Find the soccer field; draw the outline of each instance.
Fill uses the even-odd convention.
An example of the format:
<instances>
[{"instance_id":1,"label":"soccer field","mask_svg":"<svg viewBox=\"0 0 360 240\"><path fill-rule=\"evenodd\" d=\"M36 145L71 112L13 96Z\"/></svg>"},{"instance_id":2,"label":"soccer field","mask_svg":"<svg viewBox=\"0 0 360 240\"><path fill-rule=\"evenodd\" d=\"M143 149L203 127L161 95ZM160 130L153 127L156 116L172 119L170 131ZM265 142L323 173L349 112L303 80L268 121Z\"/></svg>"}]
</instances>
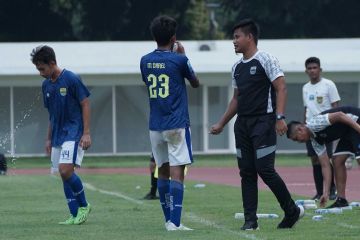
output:
<instances>
[{"instance_id":1,"label":"soccer field","mask_svg":"<svg viewBox=\"0 0 360 240\"><path fill-rule=\"evenodd\" d=\"M277 230L276 226L281 219L259 219L260 230L249 232L239 231L242 221L234 219L235 212L242 212L242 208L240 188L206 183L204 188L193 187L199 182L186 181L183 218L183 223L196 230L188 232L166 232L164 226L162 215L158 201L145 201L141 200L149 188L149 177L144 175L110 174L82 174L88 200L93 205L93 210L87 222L79 226L61 226L56 223L68 217L67 205L63 196L61 180L57 177L46 175L16 175L0 176L1 195L0 193L0 239L35 239L39 240L76 239L208 239L314 239L359 239L360 233L359 208L347 211L340 215L324 215L323 221L315 221L311 219L314 214L313 210L307 210L304 218L292 230ZM259 197L259 213L275 213L284 216L271 192L261 191ZM113 164L111 160L106 163L102 162L97 165L110 167L111 165L122 166L143 167L147 165L147 161L124 161ZM17 167L30 167L32 160L27 163L19 163ZM204 163L204 165L219 165L232 163ZM47 165L37 162L35 167L44 167ZM302 196L294 196L296 200ZM88 166L85 160L84 167Z\"/></svg>"}]
</instances>

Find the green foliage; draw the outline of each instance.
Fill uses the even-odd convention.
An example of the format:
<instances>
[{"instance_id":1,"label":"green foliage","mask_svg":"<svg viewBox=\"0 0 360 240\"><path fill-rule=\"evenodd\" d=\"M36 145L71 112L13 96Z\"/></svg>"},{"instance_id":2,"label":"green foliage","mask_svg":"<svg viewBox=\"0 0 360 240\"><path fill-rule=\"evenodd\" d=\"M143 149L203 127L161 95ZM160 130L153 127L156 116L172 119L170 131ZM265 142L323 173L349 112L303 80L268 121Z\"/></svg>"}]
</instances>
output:
<instances>
[{"instance_id":1,"label":"green foliage","mask_svg":"<svg viewBox=\"0 0 360 240\"><path fill-rule=\"evenodd\" d=\"M212 0L181 0L177 1L159 0L148 1L132 0L108 0L104 1L92 0L84 0L80 1L74 0L0 0L0 41L74 41L79 40L83 41L132 40L152 40L149 31L149 24L154 17L164 14L174 17L179 23L178 39L185 40L223 39L226 33L227 37L232 37L231 29L241 19L250 17L256 20L261 28L261 38L322 38L345 37L360 37L360 30L354 21L358 18L358 11L360 7L360 1L354 0L349 0L345 2L333 0L306 0L300 1L276 0L224 0L220 1ZM208 6L209 3L221 3L220 7L214 9L216 23L210 21L211 11Z\"/></svg>"},{"instance_id":2,"label":"green foliage","mask_svg":"<svg viewBox=\"0 0 360 240\"><path fill-rule=\"evenodd\" d=\"M227 35L231 36L231 29L240 20L246 18L252 18L259 23L261 31L261 38L319 38L354 37L360 37L360 32L354 21L357 17L360 6L360 2L356 0L349 0L345 2L333 0L307 0L299 1L277 0L269 0L265 1L257 0L223 0L222 5L229 16L225 24L227 31Z\"/></svg>"}]
</instances>

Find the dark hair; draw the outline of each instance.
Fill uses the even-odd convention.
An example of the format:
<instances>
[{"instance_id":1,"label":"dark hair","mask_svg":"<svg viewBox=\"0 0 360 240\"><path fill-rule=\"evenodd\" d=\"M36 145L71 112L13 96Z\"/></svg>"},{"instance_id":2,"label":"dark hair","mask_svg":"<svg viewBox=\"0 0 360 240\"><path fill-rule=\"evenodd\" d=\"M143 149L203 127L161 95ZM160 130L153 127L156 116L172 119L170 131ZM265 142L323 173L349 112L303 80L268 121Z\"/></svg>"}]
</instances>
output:
<instances>
[{"instance_id":1,"label":"dark hair","mask_svg":"<svg viewBox=\"0 0 360 240\"><path fill-rule=\"evenodd\" d=\"M177 24L176 20L168 16L164 15L156 17L151 23L150 28L150 30L152 35L157 44L161 46L167 45L170 41L171 37L173 37L176 33L177 28Z\"/></svg>"},{"instance_id":2,"label":"dark hair","mask_svg":"<svg viewBox=\"0 0 360 240\"><path fill-rule=\"evenodd\" d=\"M30 53L32 63L35 64L41 63L48 64L52 61L54 61L56 64L56 58L54 50L50 47L46 45L42 45L38 46L32 50L31 55Z\"/></svg>"},{"instance_id":3,"label":"dark hair","mask_svg":"<svg viewBox=\"0 0 360 240\"><path fill-rule=\"evenodd\" d=\"M241 28L241 31L248 35L248 34L252 34L256 45L258 42L259 35L260 33L260 29L258 25L254 20L250 19L242 19L238 24L233 27L232 32L233 34L237 29Z\"/></svg>"},{"instance_id":4,"label":"dark hair","mask_svg":"<svg viewBox=\"0 0 360 240\"><path fill-rule=\"evenodd\" d=\"M305 63L305 67L306 67L310 64L313 63L318 64L319 68L321 66L320 61L320 59L316 57L308 57L310 58L306 59Z\"/></svg>"},{"instance_id":5,"label":"dark hair","mask_svg":"<svg viewBox=\"0 0 360 240\"><path fill-rule=\"evenodd\" d=\"M292 121L288 123L287 126L288 129L286 134L287 136L287 138L289 138L293 135L295 127L300 124L302 124L301 122L297 121Z\"/></svg>"}]
</instances>

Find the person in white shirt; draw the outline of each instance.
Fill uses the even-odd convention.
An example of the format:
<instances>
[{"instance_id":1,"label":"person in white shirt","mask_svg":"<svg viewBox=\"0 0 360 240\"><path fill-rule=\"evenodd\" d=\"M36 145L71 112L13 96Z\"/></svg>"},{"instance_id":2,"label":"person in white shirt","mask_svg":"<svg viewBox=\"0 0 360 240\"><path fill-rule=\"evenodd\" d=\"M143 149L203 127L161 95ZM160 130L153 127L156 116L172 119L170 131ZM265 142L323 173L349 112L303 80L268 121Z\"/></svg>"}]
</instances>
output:
<instances>
[{"instance_id":1,"label":"person in white shirt","mask_svg":"<svg viewBox=\"0 0 360 240\"><path fill-rule=\"evenodd\" d=\"M309 77L309 82L304 85L302 91L303 91L304 113L304 122L308 123L310 119L322 112L338 106L339 105L340 97L338 91L334 82L321 76L322 69L321 68L320 59L316 57L310 57L305 62L306 73ZM320 163L318 157L313 148L310 141L306 142L307 154L311 159L313 169L313 173L316 190L316 195L312 198L317 201L323 194L323 177ZM336 190L333 177L332 175L331 189L329 198L334 201L336 197ZM326 145L328 156L331 158L333 150L332 148L333 142Z\"/></svg>"}]
</instances>

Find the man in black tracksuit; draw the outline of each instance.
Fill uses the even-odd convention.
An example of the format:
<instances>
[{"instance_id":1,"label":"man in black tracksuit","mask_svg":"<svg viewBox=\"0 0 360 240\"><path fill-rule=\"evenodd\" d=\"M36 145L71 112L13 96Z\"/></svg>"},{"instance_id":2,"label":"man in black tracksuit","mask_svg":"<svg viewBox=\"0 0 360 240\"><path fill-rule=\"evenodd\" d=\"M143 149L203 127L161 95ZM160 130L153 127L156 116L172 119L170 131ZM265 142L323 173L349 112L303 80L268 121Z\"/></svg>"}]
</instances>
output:
<instances>
[{"instance_id":1,"label":"man in black tracksuit","mask_svg":"<svg viewBox=\"0 0 360 240\"><path fill-rule=\"evenodd\" d=\"M275 195L285 213L283 220L278 224L278 228L291 228L304 214L303 206L296 206L285 184L274 168L276 144L276 133L283 135L287 130L284 113L286 98L286 88L284 75L276 58L267 53L257 50L257 43L259 31L257 24L252 19L245 19L233 28L233 42L236 53L242 53L243 57L232 67L232 84L234 88L234 93L233 97L220 121L211 127L210 133L219 134L232 117L238 114L234 127L238 165L240 171L245 222L241 230L253 230L258 229L256 212L258 205L258 189L257 180L259 175Z\"/></svg>"}]
</instances>

